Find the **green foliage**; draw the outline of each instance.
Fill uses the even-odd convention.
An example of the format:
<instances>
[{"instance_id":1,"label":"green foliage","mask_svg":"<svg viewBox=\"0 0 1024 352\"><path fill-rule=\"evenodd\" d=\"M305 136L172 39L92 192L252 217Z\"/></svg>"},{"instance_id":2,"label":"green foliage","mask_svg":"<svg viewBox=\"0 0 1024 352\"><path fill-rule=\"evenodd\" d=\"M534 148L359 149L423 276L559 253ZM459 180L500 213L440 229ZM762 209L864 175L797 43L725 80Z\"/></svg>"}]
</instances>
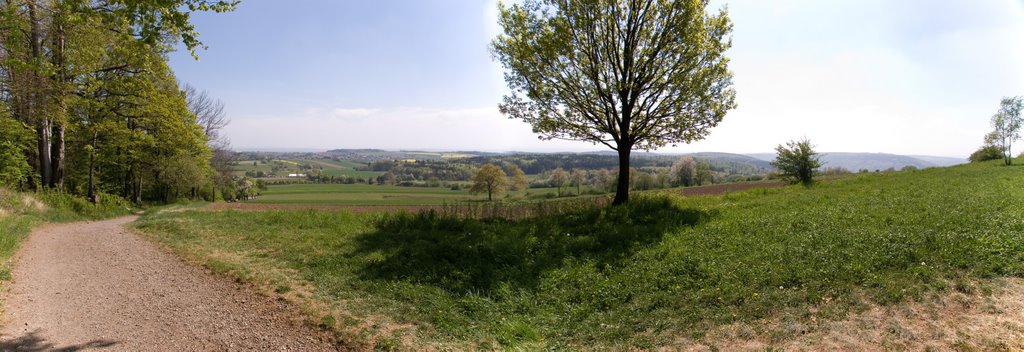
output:
<instances>
[{"instance_id":1,"label":"green foliage","mask_svg":"<svg viewBox=\"0 0 1024 352\"><path fill-rule=\"evenodd\" d=\"M778 154L772 165L779 169L779 173L786 179L793 183L800 183L804 185L808 185L812 184L814 175L821 166L819 159L821 157L814 151L809 139L805 139L797 141L790 141L785 146L781 145L777 146L776 150Z\"/></svg>"},{"instance_id":2,"label":"green foliage","mask_svg":"<svg viewBox=\"0 0 1024 352\"><path fill-rule=\"evenodd\" d=\"M130 196L133 200L174 198L184 187L193 190L205 187L212 175L209 171L210 152L205 146L206 140L193 115L187 108L177 81L167 63L167 55L180 40L190 51L202 46L189 15L197 11L231 11L238 1L176 0L125 0L121 1L98 1L4 2L0 7L0 42L4 43L5 56L0 63L0 82L5 88L4 102L11 106L14 119L37 132L34 141L43 146L41 150L66 150L66 154L38 152L37 146L0 140L0 178L9 179L24 174L21 164L7 161L18 154L30 156L36 169L29 174L34 189L52 188L79 194L92 194L93 190ZM0 121L5 131L3 138L7 138L8 123Z\"/></svg>"},{"instance_id":3,"label":"green foliage","mask_svg":"<svg viewBox=\"0 0 1024 352\"><path fill-rule=\"evenodd\" d=\"M996 146L990 145L985 145L980 148L969 156L968 160L971 162L982 162L992 160L998 160L1004 158L1004 155L1002 149Z\"/></svg>"},{"instance_id":4,"label":"green foliage","mask_svg":"<svg viewBox=\"0 0 1024 352\"><path fill-rule=\"evenodd\" d=\"M606 208L575 207L554 215L521 220L456 219L436 214L358 214L308 211L228 212L193 211L145 215L138 226L187 255L229 253L254 260L270 260L273 268L297 271L296 278L310 282L319 294L333 302L345 302L346 311L339 321L378 321L381 316L418 327L421 342L510 349L645 349L671 343L680 336L700 336L708 327L737 322L752 323L785 310L802 309L819 320L837 316L867 300L884 304L920 298L957 280L1024 275L1024 210L1014 205L1024 202L1024 175L1015 170L981 163L911 172L859 175L822 183L813 188L760 189L717 197L680 198L656 195L636 199L627 206Z\"/></svg>"},{"instance_id":5,"label":"green foliage","mask_svg":"<svg viewBox=\"0 0 1024 352\"><path fill-rule=\"evenodd\" d=\"M696 185L706 185L714 183L714 174L711 170L710 165L708 162L702 160L697 163L696 173L695 180Z\"/></svg>"},{"instance_id":6,"label":"green foliage","mask_svg":"<svg viewBox=\"0 0 1024 352\"><path fill-rule=\"evenodd\" d=\"M5 186L13 188L17 188L26 178L31 173L31 169L27 161L23 151L29 148L33 138L32 131L22 123L10 117L6 108L2 106L0 106L0 151L0 187Z\"/></svg>"},{"instance_id":7,"label":"green foliage","mask_svg":"<svg viewBox=\"0 0 1024 352\"><path fill-rule=\"evenodd\" d=\"M499 107L502 113L529 123L541 138L582 140L605 145L617 151L626 161L632 149L650 150L670 144L687 143L704 138L722 119L727 111L735 107L735 94L725 53L731 45L730 35L732 25L724 9L715 14L707 14L708 1L645 0L632 2L528 0L508 7L500 5L499 23L505 31L492 41L492 52L506 70L506 80L512 91ZM623 164L615 201L618 205L628 200L628 164Z\"/></svg>"}]
</instances>

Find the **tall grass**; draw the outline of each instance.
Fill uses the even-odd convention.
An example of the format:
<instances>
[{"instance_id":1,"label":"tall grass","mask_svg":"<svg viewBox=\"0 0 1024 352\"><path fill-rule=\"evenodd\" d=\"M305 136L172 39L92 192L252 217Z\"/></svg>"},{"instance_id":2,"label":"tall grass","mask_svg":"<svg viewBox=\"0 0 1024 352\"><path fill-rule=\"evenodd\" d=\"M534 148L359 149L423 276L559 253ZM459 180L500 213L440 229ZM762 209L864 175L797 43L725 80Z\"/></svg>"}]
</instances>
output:
<instances>
[{"instance_id":1,"label":"tall grass","mask_svg":"<svg viewBox=\"0 0 1024 352\"><path fill-rule=\"evenodd\" d=\"M484 218L441 213L358 214L309 211L243 212L187 212L146 215L137 226L189 256L234 261L234 273L285 269L314 288L314 296L336 308L340 324L365 330L352 335L395 334L375 342L389 345L414 329L419 344L467 348L651 348L669 344L680 336L699 338L708 327L737 322L752 322L795 308L809 317L834 318L866 303L884 304L927 297L948 290L952 283L1002 276L1024 276L1024 178L1024 168L983 164L888 174L861 175L803 188L758 189L715 197L682 197L663 194L644 196L623 207L572 205L554 214L529 217Z\"/></svg>"}]
</instances>

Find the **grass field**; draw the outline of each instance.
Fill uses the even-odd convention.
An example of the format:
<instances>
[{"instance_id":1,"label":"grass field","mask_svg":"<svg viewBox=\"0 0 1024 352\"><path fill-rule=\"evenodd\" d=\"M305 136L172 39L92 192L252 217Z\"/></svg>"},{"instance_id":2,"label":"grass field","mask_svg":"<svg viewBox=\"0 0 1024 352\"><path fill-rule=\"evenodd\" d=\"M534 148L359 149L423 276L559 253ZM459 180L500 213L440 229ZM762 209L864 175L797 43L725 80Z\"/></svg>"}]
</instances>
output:
<instances>
[{"instance_id":1,"label":"grass field","mask_svg":"<svg viewBox=\"0 0 1024 352\"><path fill-rule=\"evenodd\" d=\"M800 330L772 330L757 322L786 313L807 322L827 322L872 303L886 305L909 300L925 300L999 276L1024 276L1024 167L988 163L887 174L859 175L814 186L751 190L718 197L683 197L653 194L635 198L627 207L574 209L564 214L523 220L475 220L426 215L302 211L220 212L191 211L148 214L136 226L186 256L221 271L266 285L302 301L319 302L325 309L323 322L340 330L347 341L370 347L485 349L645 349L671 345L681 339L703 339L705 330L726 324L747 323L778 341L800 337Z\"/></svg>"},{"instance_id":2,"label":"grass field","mask_svg":"<svg viewBox=\"0 0 1024 352\"><path fill-rule=\"evenodd\" d=\"M294 204L317 205L435 205L448 204L469 201L480 201L486 199L486 194L473 195L466 189L459 190L437 187L410 187L383 185L351 184L296 184L292 185L272 185L258 198L249 202L263 204ZM534 195L557 194L557 188L534 188L526 191L513 194L514 197L521 198L527 195Z\"/></svg>"},{"instance_id":3,"label":"grass field","mask_svg":"<svg viewBox=\"0 0 1024 352\"><path fill-rule=\"evenodd\" d=\"M351 161L338 161L327 159L320 159L316 160L274 160L269 164L261 161L247 160L238 161L234 169L235 175L242 176L248 171L256 172L261 171L267 174L275 173L272 168L276 165L285 169L276 172L277 176L283 177L290 173L308 173L300 168L300 165L305 164L311 165L315 168L322 168L323 175L330 176L345 176L367 178L376 177L384 173L383 172L369 171L361 171L356 169L367 166L364 164Z\"/></svg>"},{"instance_id":4,"label":"grass field","mask_svg":"<svg viewBox=\"0 0 1024 352\"><path fill-rule=\"evenodd\" d=\"M371 171L361 171L356 169L367 165L350 161L337 161L325 159L322 160L302 160L302 162L321 167L324 175L331 176L347 176L359 178L359 177L366 178L376 177L384 173L383 172Z\"/></svg>"}]
</instances>

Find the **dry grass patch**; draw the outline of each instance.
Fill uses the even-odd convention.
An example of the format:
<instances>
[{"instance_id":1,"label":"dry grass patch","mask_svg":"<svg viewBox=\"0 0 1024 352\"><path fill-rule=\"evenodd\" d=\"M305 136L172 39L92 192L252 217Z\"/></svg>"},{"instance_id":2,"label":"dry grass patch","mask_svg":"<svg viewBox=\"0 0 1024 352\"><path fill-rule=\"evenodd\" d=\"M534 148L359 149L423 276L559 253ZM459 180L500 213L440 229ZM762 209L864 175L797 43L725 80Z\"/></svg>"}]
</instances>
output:
<instances>
[{"instance_id":1,"label":"dry grass patch","mask_svg":"<svg viewBox=\"0 0 1024 352\"><path fill-rule=\"evenodd\" d=\"M48 207L42 202L30 195L26 194L22 198L22 202L26 208L34 209L41 212L47 210Z\"/></svg>"},{"instance_id":2,"label":"dry grass patch","mask_svg":"<svg viewBox=\"0 0 1024 352\"><path fill-rule=\"evenodd\" d=\"M850 312L845 319L827 321L815 319L813 314L805 321L785 313L780 316L750 324L736 323L713 329L701 340L682 339L677 345L665 347L661 350L711 351L718 350L758 351L778 349L790 351L817 350L848 351L899 350L969 350L1002 351L1024 350L1024 279L1010 278L978 284L971 284L915 302L908 302L887 306L872 304L857 312Z\"/></svg>"}]
</instances>

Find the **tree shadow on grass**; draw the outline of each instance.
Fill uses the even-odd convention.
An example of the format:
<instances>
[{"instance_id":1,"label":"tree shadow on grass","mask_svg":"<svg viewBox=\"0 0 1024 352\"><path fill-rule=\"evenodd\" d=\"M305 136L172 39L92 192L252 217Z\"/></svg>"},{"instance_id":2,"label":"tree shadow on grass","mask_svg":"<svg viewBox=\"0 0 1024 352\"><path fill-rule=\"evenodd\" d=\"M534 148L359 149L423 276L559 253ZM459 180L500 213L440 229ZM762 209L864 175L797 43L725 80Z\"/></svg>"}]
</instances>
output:
<instances>
[{"instance_id":1,"label":"tree shadow on grass","mask_svg":"<svg viewBox=\"0 0 1024 352\"><path fill-rule=\"evenodd\" d=\"M108 348L117 344L119 342L108 340L94 340L82 344L59 347L39 336L41 331L37 329L31 332L28 332L21 336L16 337L4 336L0 344L0 351L23 351L27 352L42 351L66 351L66 352Z\"/></svg>"},{"instance_id":2,"label":"tree shadow on grass","mask_svg":"<svg viewBox=\"0 0 1024 352\"><path fill-rule=\"evenodd\" d=\"M661 240L665 233L681 227L693 226L711 216L700 210L679 208L667 197L642 197L622 206L612 207L589 206L549 215L519 220L487 219L465 219L428 212L413 214L398 213L386 216L376 225L376 230L358 237L357 255L371 255L378 257L360 271L361 279L405 281L433 285L454 293L490 293L502 286L531 289L535 288L544 272L559 267L571 261L592 261L601 267L618 267L638 249Z\"/></svg>"}]
</instances>

